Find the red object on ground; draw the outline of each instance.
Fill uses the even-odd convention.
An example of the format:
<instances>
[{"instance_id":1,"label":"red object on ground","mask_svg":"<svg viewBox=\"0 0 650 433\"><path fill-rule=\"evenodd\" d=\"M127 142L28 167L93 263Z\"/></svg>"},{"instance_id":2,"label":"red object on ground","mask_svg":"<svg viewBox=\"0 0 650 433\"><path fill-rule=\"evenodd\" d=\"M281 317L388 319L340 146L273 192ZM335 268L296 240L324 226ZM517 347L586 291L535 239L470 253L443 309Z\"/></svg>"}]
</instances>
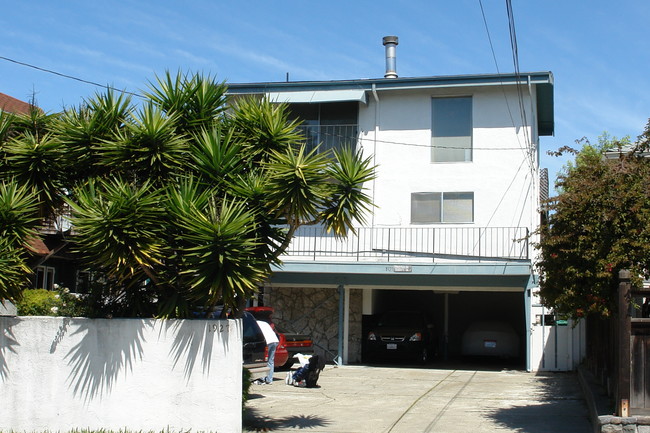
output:
<instances>
[{"instance_id":1,"label":"red object on ground","mask_svg":"<svg viewBox=\"0 0 650 433\"><path fill-rule=\"evenodd\" d=\"M309 335L283 332L282 330L278 330L272 320L272 316L274 311L274 307L259 306L261 307L249 307L244 310L250 312L256 319L265 321L271 325L279 337L280 342L276 351L275 362L276 367L288 366L292 365L295 361L293 357L296 353L313 354L313 343L312 339ZM282 346L282 352L287 352L286 357L284 353L278 353Z\"/></svg>"}]
</instances>

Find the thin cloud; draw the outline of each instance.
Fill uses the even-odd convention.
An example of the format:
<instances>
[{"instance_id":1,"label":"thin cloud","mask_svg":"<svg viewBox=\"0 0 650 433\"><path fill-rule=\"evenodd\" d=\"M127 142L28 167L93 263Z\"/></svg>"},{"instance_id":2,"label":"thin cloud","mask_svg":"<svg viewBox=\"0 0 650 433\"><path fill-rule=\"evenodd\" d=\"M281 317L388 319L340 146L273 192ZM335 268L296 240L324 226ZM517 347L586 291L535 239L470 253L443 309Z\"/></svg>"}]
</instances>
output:
<instances>
[{"instance_id":1,"label":"thin cloud","mask_svg":"<svg viewBox=\"0 0 650 433\"><path fill-rule=\"evenodd\" d=\"M279 72L289 72L293 75L303 76L315 80L322 80L331 79L331 76L328 76L319 70L306 68L292 64L273 56L267 54L263 54L240 46L235 44L216 44L212 46L212 50L259 65L266 67L270 67Z\"/></svg>"}]
</instances>

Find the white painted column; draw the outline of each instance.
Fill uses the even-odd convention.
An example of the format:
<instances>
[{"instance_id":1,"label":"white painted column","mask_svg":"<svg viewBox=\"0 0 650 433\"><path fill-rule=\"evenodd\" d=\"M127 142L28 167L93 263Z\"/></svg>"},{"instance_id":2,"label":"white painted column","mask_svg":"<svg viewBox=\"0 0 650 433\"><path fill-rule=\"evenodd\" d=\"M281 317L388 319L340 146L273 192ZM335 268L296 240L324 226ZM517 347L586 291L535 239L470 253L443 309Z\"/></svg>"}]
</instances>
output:
<instances>
[{"instance_id":1,"label":"white painted column","mask_svg":"<svg viewBox=\"0 0 650 433\"><path fill-rule=\"evenodd\" d=\"M374 300L375 298L374 289L362 289L362 315L369 315L374 314Z\"/></svg>"},{"instance_id":2,"label":"white painted column","mask_svg":"<svg viewBox=\"0 0 650 433\"><path fill-rule=\"evenodd\" d=\"M344 365L348 363L349 355L349 345L350 311L350 289L344 286L343 291L344 289L344 314L343 337L343 358L342 360Z\"/></svg>"}]
</instances>

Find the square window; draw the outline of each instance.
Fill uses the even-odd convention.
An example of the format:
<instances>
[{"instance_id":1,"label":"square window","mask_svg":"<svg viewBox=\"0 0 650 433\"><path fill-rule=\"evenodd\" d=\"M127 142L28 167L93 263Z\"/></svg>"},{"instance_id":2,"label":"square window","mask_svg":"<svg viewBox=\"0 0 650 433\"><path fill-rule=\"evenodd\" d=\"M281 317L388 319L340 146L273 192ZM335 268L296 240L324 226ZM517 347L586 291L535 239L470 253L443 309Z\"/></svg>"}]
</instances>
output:
<instances>
[{"instance_id":1,"label":"square window","mask_svg":"<svg viewBox=\"0 0 650 433\"><path fill-rule=\"evenodd\" d=\"M417 192L411 194L411 223L428 223L441 222L441 200L442 194L434 192Z\"/></svg>"},{"instance_id":2,"label":"square window","mask_svg":"<svg viewBox=\"0 0 650 433\"><path fill-rule=\"evenodd\" d=\"M441 223L470 223L474 221L473 216L473 210L474 192L416 192L411 194L411 223L416 224Z\"/></svg>"}]
</instances>

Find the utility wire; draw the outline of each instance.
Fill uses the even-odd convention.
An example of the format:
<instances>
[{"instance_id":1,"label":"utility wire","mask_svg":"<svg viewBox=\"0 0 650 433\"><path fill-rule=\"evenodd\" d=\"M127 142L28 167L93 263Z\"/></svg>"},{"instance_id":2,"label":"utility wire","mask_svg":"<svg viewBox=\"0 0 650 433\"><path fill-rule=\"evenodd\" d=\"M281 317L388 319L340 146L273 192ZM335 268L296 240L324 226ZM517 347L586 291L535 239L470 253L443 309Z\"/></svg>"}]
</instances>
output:
<instances>
[{"instance_id":1,"label":"utility wire","mask_svg":"<svg viewBox=\"0 0 650 433\"><path fill-rule=\"evenodd\" d=\"M44 68L2 56L0 56L0 59L13 63L65 78L70 79L95 86L113 90L119 92L142 98L145 96L137 93L119 89L114 87L83 79ZM430 147L455 149L455 147L434 145L430 144L421 144L401 142L382 140L374 140L380 143L389 144L402 145L415 147L432 148ZM511 148L485 148L473 147L473 150L497 150L502 151L517 150L522 149L513 147ZM342 139L347 138L343 135L326 133L319 133L322 136L337 138ZM509 114L514 128L514 122L511 111L506 99ZM360 140L370 140L361 138ZM492 50L493 54L494 57L494 50Z\"/></svg>"},{"instance_id":2,"label":"utility wire","mask_svg":"<svg viewBox=\"0 0 650 433\"><path fill-rule=\"evenodd\" d=\"M315 139L308 137L303 137L303 141L310 142L317 142L326 143L328 138L332 138L341 143L350 142L360 142L363 146L363 142L375 142L385 144L425 148L456 149L463 149L458 147L450 146L427 144L423 144L385 140L359 137L348 134L339 134L324 132L319 132L318 134L319 138ZM474 146L470 149L475 150L506 151L511 151L522 150L522 147L476 147Z\"/></svg>"},{"instance_id":3,"label":"utility wire","mask_svg":"<svg viewBox=\"0 0 650 433\"><path fill-rule=\"evenodd\" d=\"M26 63L2 56L0 56L0 59L20 65L62 77L78 81L87 84L108 89L127 94L141 98L144 98L144 96L140 94L124 90L118 89L108 85L104 85L91 81L72 76Z\"/></svg>"},{"instance_id":4,"label":"utility wire","mask_svg":"<svg viewBox=\"0 0 650 433\"><path fill-rule=\"evenodd\" d=\"M482 0L478 0L480 7L485 29L490 47L495 66L497 73L500 77L501 74L497 58L495 52L485 12L483 5ZM509 116L513 127L516 131L516 126L510 105L505 89L504 81L501 81L501 87L504 98ZM522 144L517 133L515 132L515 136L522 152L524 156L528 157L527 143L523 145ZM532 163L533 161L529 161L529 165L532 171L533 168ZM521 79L518 75L517 80Z\"/></svg>"},{"instance_id":5,"label":"utility wire","mask_svg":"<svg viewBox=\"0 0 650 433\"><path fill-rule=\"evenodd\" d=\"M454 149L463 149L461 148L452 146L448 146L428 144L422 144L402 142L382 140L378 139L375 141L379 143L399 145L406 146L426 148ZM476 147L472 146L471 150L479 150L510 151L521 150L521 147L498 147L500 148L492 147L488 148L484 147ZM374 141L374 139L366 138L359 138L360 141Z\"/></svg>"},{"instance_id":6,"label":"utility wire","mask_svg":"<svg viewBox=\"0 0 650 433\"><path fill-rule=\"evenodd\" d=\"M509 25L511 45L513 58L513 62L515 69L515 73L517 77L517 85L519 104L522 117L525 125L528 125L520 76L518 48L514 15L512 4L512 0L506 0L506 5ZM539 176L534 163L536 159L533 143L528 131L525 127L523 133L527 139L529 158L531 165L531 187L535 177ZM520 222L523 215L523 208L520 217ZM528 84L530 92L530 80ZM532 103L532 95L530 95L531 101ZM529 187L529 192L532 190ZM532 193L538 192L537 190Z\"/></svg>"},{"instance_id":7,"label":"utility wire","mask_svg":"<svg viewBox=\"0 0 650 433\"><path fill-rule=\"evenodd\" d=\"M511 0L506 0L506 6L508 18L508 22L513 63L515 74L517 78L517 82L516 86L518 94L519 107L524 125L528 125L526 112L523 100L523 94L521 82L521 77L519 63L518 48L515 23L514 17L514 13ZM533 160L532 140L528 133L527 128L524 127L523 131L526 141L527 149L530 161L531 161L531 171L534 167Z\"/></svg>"}]
</instances>

